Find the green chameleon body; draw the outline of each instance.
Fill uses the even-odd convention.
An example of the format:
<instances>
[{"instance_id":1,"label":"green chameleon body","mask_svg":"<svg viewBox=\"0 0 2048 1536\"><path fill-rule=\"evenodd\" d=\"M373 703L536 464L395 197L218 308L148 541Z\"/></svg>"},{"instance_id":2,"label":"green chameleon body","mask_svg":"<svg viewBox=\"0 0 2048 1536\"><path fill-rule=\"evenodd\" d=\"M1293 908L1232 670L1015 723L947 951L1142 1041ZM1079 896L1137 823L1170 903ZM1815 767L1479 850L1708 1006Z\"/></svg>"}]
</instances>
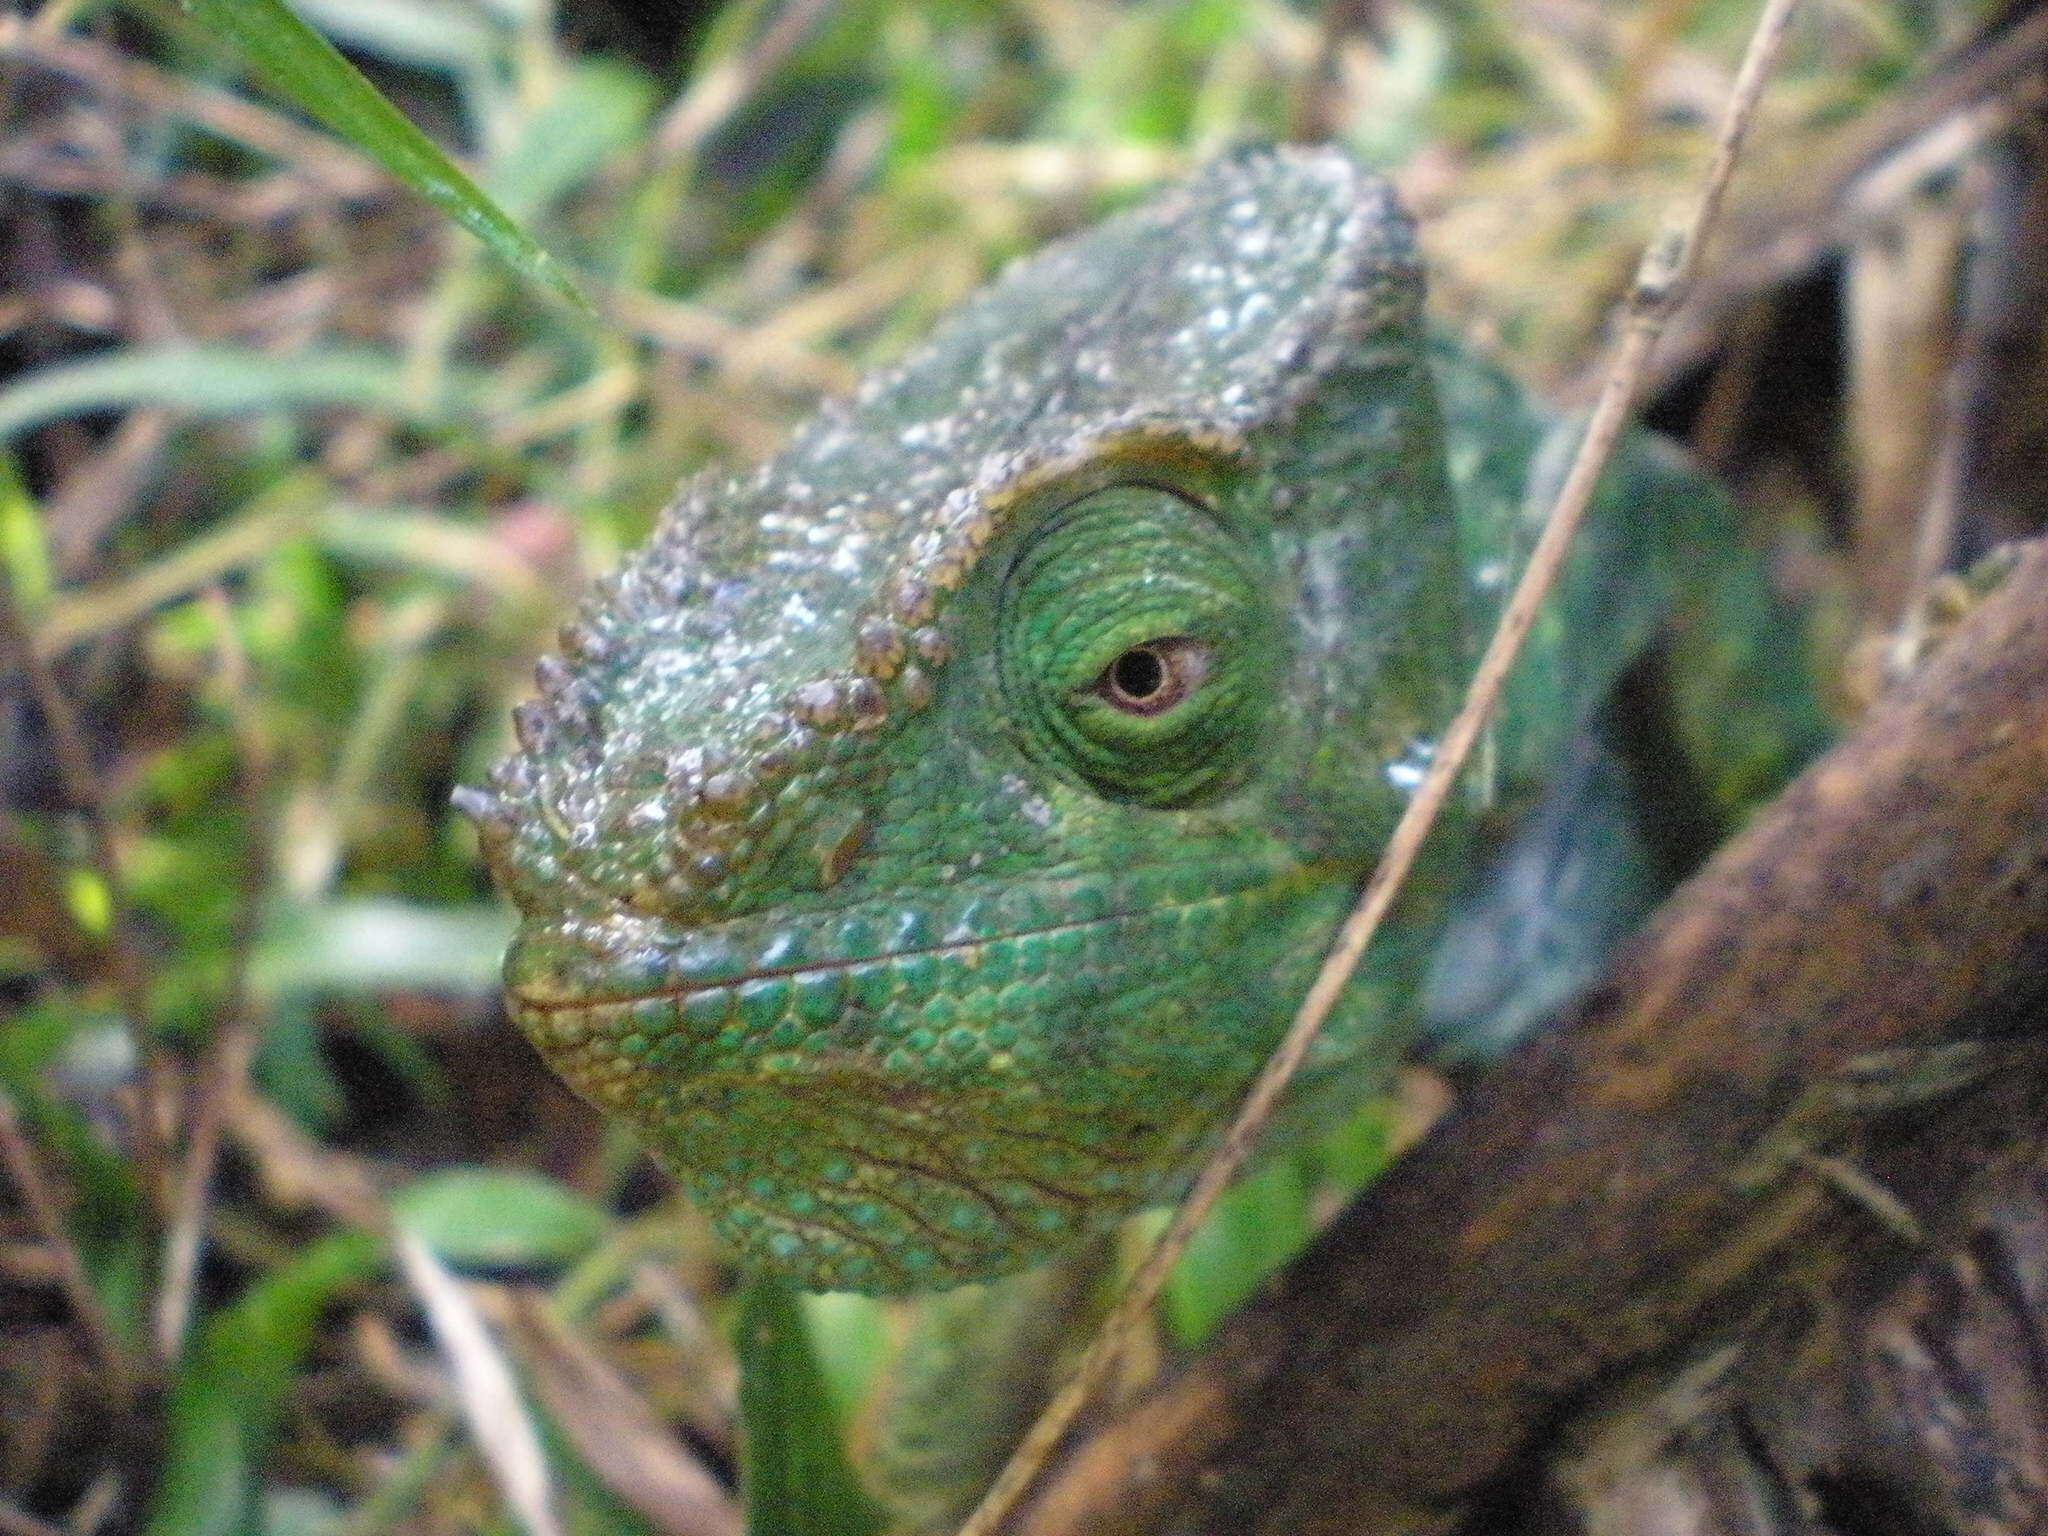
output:
<instances>
[{"instance_id":1,"label":"green chameleon body","mask_svg":"<svg viewBox=\"0 0 2048 1536\"><path fill-rule=\"evenodd\" d=\"M1546 455L1544 429L1509 385L1426 337L1412 232L1383 184L1334 151L1275 150L1231 156L1149 203L1019 264L948 319L918 352L817 417L756 473L688 484L647 545L600 587L518 716L521 749L462 800L523 923L506 965L512 1014L558 1073L645 1138L745 1261L818 1289L929 1290L1017 1270L1173 1192L1279 1035L1424 766L1515 562ZM1557 778L1567 805L1610 806L1623 773L1600 734L1614 682L1653 640L1707 680L1674 710L1673 737L1724 809L1772 783L1818 738L1803 701L1761 722L1733 697L1791 669L1768 598L1704 483L1645 440L1612 477L1585 552L1516 679L1476 784L1311 1061L1311 1085L1370 1093L1430 1011L1469 1035L1508 1031L1540 1012L1645 901L1646 883L1610 875L1642 852L1628 816L1554 814L1477 880L1473 836ZM1579 880L1582 916L1556 919L1548 893ZM1447 948L1433 916L1464 885ZM1413 1004L1435 947L1428 1011Z\"/></svg>"}]
</instances>

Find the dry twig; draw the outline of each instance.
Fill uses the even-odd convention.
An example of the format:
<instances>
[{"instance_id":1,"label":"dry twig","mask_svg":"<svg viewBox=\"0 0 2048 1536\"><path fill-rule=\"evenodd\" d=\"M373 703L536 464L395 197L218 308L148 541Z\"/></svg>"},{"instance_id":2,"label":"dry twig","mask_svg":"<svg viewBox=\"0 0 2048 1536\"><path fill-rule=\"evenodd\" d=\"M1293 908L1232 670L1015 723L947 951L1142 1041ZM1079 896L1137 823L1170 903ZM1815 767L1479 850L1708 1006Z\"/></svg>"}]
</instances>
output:
<instances>
[{"instance_id":1,"label":"dry twig","mask_svg":"<svg viewBox=\"0 0 2048 1536\"><path fill-rule=\"evenodd\" d=\"M2038 541L1924 669L1881 701L1861 731L1814 764L1673 896L1561 1023L1479 1084L1441 1128L1377 1182L1187 1368L1075 1450L1014 1530L1021 1536L1277 1531L1422 1536L1468 1528L1474 1498L1512 1483L1529 1524L1496 1507L1487 1530L1581 1528L1539 1491L1605 1427L1645 1458L1699 1444L1698 1371L1744 1356L1746 1394L1729 1409L1791 1459L1770 1474L1800 1488L1799 1465L1841 1476L1854 1458L1936 1510L1924 1519L1872 1517L1869 1529L1961 1529L1967 1492L2003 1477L1954 1416L1911 1397L1876 1412L1906 1369L1881 1340L1830 1349L1916 1264L1949 1307L1983 1250L1954 1259L1901 1238L1913 1230L1945 1243L1990 1173L2038 1168L2048 1087L2041 1019L2048 988L2048 732L2048 541ZM1968 1373L1952 1385L1973 1414L2011 1411ZM1948 1492L1923 1486L1914 1460L1964 1475ZM2027 1317L2038 1315L2038 1287L1997 1280ZM1696 1529L1778 1530L1770 1519ZM2022 1191L2013 1220L2039 1228Z\"/></svg>"},{"instance_id":2,"label":"dry twig","mask_svg":"<svg viewBox=\"0 0 2048 1536\"><path fill-rule=\"evenodd\" d=\"M259 1036L248 979L272 868L274 752L251 686L248 659L238 640L234 615L223 590L216 585L205 595L218 637L219 669L240 759L246 847L230 954L230 984L218 1013L213 1042L195 1077L192 1101L184 1118L185 1161L178 1171L155 1316L159 1353L167 1360L177 1359L192 1310L193 1288L203 1244L209 1195L228 1109L242 1090Z\"/></svg>"},{"instance_id":3,"label":"dry twig","mask_svg":"<svg viewBox=\"0 0 2048 1536\"><path fill-rule=\"evenodd\" d=\"M66 795L84 818L92 863L107 896L111 912L107 949L109 967L140 1068L139 1090L131 1117L140 1181L152 1208L159 1209L166 1195L170 1160L160 1113L172 1102L177 1077L157 1038L145 978L115 846L106 797L75 711L23 620L14 597L13 573L4 556L0 556L0 653L13 652L43 719Z\"/></svg>"},{"instance_id":4,"label":"dry twig","mask_svg":"<svg viewBox=\"0 0 2048 1536\"><path fill-rule=\"evenodd\" d=\"M22 1126L12 1098L0 1088L0 1158L56 1266L56 1278L90 1348L106 1374L111 1395L117 1403L126 1400L136 1383L136 1374L127 1353L108 1322Z\"/></svg>"}]
</instances>

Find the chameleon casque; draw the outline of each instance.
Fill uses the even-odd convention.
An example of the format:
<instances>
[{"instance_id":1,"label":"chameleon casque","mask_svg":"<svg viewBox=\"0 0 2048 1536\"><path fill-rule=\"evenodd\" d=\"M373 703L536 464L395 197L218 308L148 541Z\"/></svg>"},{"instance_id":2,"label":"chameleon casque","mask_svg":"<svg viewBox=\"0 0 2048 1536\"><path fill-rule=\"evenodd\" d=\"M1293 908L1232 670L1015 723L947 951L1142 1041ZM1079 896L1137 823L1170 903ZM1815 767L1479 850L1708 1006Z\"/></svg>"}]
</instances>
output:
<instances>
[{"instance_id":1,"label":"chameleon casque","mask_svg":"<svg viewBox=\"0 0 2048 1536\"><path fill-rule=\"evenodd\" d=\"M1143 205L1013 266L904 361L819 414L757 472L687 483L649 541L591 597L517 719L520 748L461 800L523 921L505 967L512 1015L557 1072L654 1149L745 1262L819 1289L929 1290L1017 1270L1177 1190L1193 1157L1275 1043L1450 715L1546 472L1545 428L1509 384L1427 335L1413 232L1384 184L1332 149L1239 152ZM1672 730L1727 806L1771 784L1819 739L1801 704L1760 725L1729 700L1787 661L1755 563L1736 557L1727 504L1669 452L1641 438L1613 473L1572 578L1517 676L1473 792L1330 1025L1302 1093L1370 1092L1414 1034L1444 899L1466 888L1429 988L1439 1014L1484 1036L1556 997L1526 981L1543 949L1595 953L1648 899L1601 849L1637 836L1591 789L1618 774L1595 729L1617 678L1651 645L1703 655L1709 677ZM1478 884L1471 827L1551 780L1577 785L1536 853L1502 855ZM1597 889L1571 924L1530 916L1572 878Z\"/></svg>"}]
</instances>

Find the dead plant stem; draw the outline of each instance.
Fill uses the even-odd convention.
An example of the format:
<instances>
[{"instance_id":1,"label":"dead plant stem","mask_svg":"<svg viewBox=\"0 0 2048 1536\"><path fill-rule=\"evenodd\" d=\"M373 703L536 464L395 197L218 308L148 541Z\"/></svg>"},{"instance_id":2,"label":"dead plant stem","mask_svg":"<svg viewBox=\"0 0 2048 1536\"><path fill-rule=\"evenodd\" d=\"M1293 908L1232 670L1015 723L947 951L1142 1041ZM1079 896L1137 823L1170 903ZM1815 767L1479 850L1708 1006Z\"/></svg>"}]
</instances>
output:
<instances>
[{"instance_id":1,"label":"dead plant stem","mask_svg":"<svg viewBox=\"0 0 2048 1536\"><path fill-rule=\"evenodd\" d=\"M228 1110L242 1090L258 1037L249 977L273 866L273 754L251 682L249 663L235 628L235 615L223 589L214 585L205 595L217 632L219 673L239 756L246 843L230 955L229 986L218 1015L215 1035L193 1081L193 1098L185 1116L185 1158L177 1174L154 1317L159 1354L167 1361L178 1358L190 1318L213 1178Z\"/></svg>"},{"instance_id":2,"label":"dead plant stem","mask_svg":"<svg viewBox=\"0 0 2048 1536\"><path fill-rule=\"evenodd\" d=\"M106 1374L109 1397L117 1404L126 1404L138 1379L130 1356L109 1323L21 1121L12 1097L0 1088L0 1157L27 1213L56 1262L58 1283L91 1351Z\"/></svg>"},{"instance_id":3,"label":"dead plant stem","mask_svg":"<svg viewBox=\"0 0 2048 1536\"><path fill-rule=\"evenodd\" d=\"M135 1153L147 1204L160 1214L167 1193L168 1147L160 1115L172 1102L176 1076L156 1036L144 969L134 936L105 793L75 709L57 682L49 660L40 652L15 600L13 574L4 556L0 556L0 653L13 653L44 721L66 798L82 814L93 868L102 883L111 913L107 950L112 981L136 1055L140 1079L132 1116Z\"/></svg>"}]
</instances>

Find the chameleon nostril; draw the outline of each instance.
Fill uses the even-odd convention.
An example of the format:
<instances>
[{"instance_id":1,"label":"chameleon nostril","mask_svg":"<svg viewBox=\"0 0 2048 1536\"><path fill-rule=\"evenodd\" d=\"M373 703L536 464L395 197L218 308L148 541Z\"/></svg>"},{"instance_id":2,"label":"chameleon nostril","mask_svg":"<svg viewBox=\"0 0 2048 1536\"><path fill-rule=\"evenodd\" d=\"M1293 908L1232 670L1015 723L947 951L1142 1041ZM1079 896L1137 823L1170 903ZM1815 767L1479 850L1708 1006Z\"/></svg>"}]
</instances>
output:
<instances>
[{"instance_id":1,"label":"chameleon nostril","mask_svg":"<svg viewBox=\"0 0 2048 1536\"><path fill-rule=\"evenodd\" d=\"M856 812L841 825L822 829L816 845L820 888L829 888L842 877L865 841L869 825L867 816Z\"/></svg>"}]
</instances>

